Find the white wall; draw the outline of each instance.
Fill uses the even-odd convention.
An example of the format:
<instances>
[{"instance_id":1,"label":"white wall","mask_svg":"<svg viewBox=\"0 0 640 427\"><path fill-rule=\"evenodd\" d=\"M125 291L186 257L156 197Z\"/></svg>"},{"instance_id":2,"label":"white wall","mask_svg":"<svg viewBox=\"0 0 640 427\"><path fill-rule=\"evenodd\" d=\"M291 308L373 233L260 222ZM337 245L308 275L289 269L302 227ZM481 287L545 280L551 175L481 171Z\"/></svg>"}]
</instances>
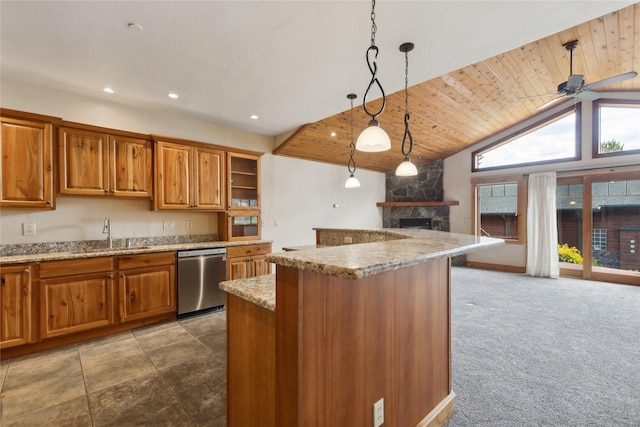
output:
<instances>
[{"instance_id":1,"label":"white wall","mask_svg":"<svg viewBox=\"0 0 640 427\"><path fill-rule=\"evenodd\" d=\"M284 245L310 244L316 242L312 227L381 227L381 210L374 203L384 200L384 174L358 170L357 175L362 183L362 188L346 192L344 182L348 176L346 168L265 154L261 161L263 238L274 241L274 251ZM217 233L217 214L174 211L149 211L149 200L128 200L86 197L59 197L55 211L43 211L4 209L0 212L0 244L31 243L103 239L102 224L105 216L112 220L114 238ZM151 133L270 153L273 145L273 137L246 132L223 125L175 113L128 106L104 99L87 97L2 79L0 107L60 117L65 120L146 134ZM25 222L36 222L37 236L22 236L21 224ZM171 232L161 230L163 221L175 221L175 230ZM186 219L193 221L193 229L187 233L185 226ZM339 208L331 207L338 202Z\"/></svg>"},{"instance_id":2,"label":"white wall","mask_svg":"<svg viewBox=\"0 0 640 427\"><path fill-rule=\"evenodd\" d=\"M582 160L531 167L510 168L499 171L495 171L471 173L471 152L507 136L516 130L524 128L540 118L549 116L568 106L565 102L533 118L501 132L471 147L445 159L443 183L446 200L458 200L461 205L450 207L451 231L468 234L472 233L472 217L473 213L471 177L499 177L503 175L526 174L535 172L558 171L640 164L640 155L593 159L591 146L592 136L592 102L585 99L582 103ZM488 251L481 251L467 255L467 260L475 262L524 267L526 263L526 245L507 244ZM640 93L613 93L608 96L604 93L603 98L629 99L640 99Z\"/></svg>"}]
</instances>

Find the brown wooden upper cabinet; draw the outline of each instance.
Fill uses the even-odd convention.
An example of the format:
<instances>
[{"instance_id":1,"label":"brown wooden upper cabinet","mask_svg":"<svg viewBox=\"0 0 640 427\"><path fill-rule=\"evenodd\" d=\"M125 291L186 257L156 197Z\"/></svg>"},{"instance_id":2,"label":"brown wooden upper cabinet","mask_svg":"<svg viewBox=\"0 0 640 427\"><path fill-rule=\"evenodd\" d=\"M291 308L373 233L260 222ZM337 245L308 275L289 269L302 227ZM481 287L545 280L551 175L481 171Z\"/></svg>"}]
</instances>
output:
<instances>
[{"instance_id":1,"label":"brown wooden upper cabinet","mask_svg":"<svg viewBox=\"0 0 640 427\"><path fill-rule=\"evenodd\" d=\"M227 152L228 174L228 196L227 205L228 209L249 210L260 209L260 167L259 156L248 154Z\"/></svg>"},{"instance_id":2,"label":"brown wooden upper cabinet","mask_svg":"<svg viewBox=\"0 0 640 427\"><path fill-rule=\"evenodd\" d=\"M55 209L55 200L53 172L53 122L56 118L2 109L1 113L0 168L0 207L9 208Z\"/></svg>"},{"instance_id":3,"label":"brown wooden upper cabinet","mask_svg":"<svg viewBox=\"0 0 640 427\"><path fill-rule=\"evenodd\" d=\"M153 193L152 174L152 142L143 135L135 134L90 126L64 123L59 130L58 150L59 174L59 194L76 195L130 197L151 198Z\"/></svg>"},{"instance_id":4,"label":"brown wooden upper cabinet","mask_svg":"<svg viewBox=\"0 0 640 427\"><path fill-rule=\"evenodd\" d=\"M156 180L154 201L153 205L154 209L185 210L189 209L219 211L224 209L224 187L222 183L224 175L224 152L213 147L207 147L208 144L175 142L157 140L155 149L156 161Z\"/></svg>"}]
</instances>

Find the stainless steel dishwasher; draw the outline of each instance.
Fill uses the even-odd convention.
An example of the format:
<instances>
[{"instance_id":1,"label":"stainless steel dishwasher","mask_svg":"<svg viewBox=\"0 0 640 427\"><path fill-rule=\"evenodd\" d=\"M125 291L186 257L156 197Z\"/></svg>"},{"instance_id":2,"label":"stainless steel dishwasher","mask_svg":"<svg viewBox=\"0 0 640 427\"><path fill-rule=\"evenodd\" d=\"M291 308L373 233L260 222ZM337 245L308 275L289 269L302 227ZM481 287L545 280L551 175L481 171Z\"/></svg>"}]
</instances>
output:
<instances>
[{"instance_id":1,"label":"stainless steel dishwasher","mask_svg":"<svg viewBox=\"0 0 640 427\"><path fill-rule=\"evenodd\" d=\"M219 282L226 280L226 248L212 248L206 249L179 251L177 257L178 318L199 311L218 307L222 307L225 303L225 292L219 289Z\"/></svg>"}]
</instances>

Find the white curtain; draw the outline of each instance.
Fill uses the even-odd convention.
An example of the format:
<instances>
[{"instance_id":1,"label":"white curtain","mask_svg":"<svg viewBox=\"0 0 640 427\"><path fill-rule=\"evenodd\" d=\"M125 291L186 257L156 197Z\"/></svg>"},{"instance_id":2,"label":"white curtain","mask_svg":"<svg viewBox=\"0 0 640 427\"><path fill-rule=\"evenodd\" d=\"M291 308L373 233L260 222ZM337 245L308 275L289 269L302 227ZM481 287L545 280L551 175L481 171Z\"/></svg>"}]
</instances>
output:
<instances>
[{"instance_id":1,"label":"white curtain","mask_svg":"<svg viewBox=\"0 0 640 427\"><path fill-rule=\"evenodd\" d=\"M555 172L530 174L529 178L527 221L527 257L526 274L531 276L548 277L559 277L559 266L557 246L558 239L557 234L556 191L556 176Z\"/></svg>"}]
</instances>

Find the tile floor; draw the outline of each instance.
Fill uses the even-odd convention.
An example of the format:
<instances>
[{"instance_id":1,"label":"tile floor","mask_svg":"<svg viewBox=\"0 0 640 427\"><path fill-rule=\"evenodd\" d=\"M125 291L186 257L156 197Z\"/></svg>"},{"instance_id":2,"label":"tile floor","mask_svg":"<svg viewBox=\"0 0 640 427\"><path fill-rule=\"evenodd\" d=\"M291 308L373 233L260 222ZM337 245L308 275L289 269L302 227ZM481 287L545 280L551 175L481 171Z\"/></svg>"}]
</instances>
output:
<instances>
[{"instance_id":1,"label":"tile floor","mask_svg":"<svg viewBox=\"0 0 640 427\"><path fill-rule=\"evenodd\" d=\"M0 365L1 398L0 403L0 423L3 427L18 426L137 426L143 425L164 426L226 426L226 315L223 310L120 334L41 353L3 361Z\"/></svg>"}]
</instances>

